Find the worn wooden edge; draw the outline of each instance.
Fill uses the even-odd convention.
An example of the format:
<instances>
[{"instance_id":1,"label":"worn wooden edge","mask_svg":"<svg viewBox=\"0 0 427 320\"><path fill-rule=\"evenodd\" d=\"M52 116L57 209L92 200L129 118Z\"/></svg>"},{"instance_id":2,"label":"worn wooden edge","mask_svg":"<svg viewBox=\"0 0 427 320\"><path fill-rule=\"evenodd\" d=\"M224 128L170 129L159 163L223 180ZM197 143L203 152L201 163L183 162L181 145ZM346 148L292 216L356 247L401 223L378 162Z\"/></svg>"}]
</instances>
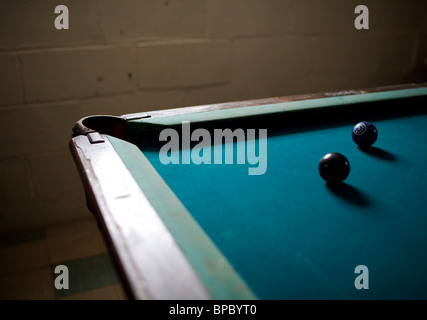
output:
<instances>
[{"instance_id":1,"label":"worn wooden edge","mask_svg":"<svg viewBox=\"0 0 427 320\"><path fill-rule=\"evenodd\" d=\"M304 100L286 101L268 104L263 104L247 106L241 106L237 108L211 109L197 112L166 115L155 117L148 117L132 120L127 120L127 126L132 127L143 124L160 125L178 125L185 121L194 122L202 122L223 120L237 118L271 114L277 114L286 112L321 109L336 107L345 107L352 105L382 101L403 99L417 97L427 95L427 87L418 87L414 88L369 92L354 94L328 96L319 98L312 98Z\"/></svg>"},{"instance_id":2,"label":"worn wooden edge","mask_svg":"<svg viewBox=\"0 0 427 320\"><path fill-rule=\"evenodd\" d=\"M86 136L82 135L71 139L69 146L81 175L88 199L100 223L112 253L119 263L117 264L127 292L131 299L176 300L187 300L211 299L209 294L160 218L140 189L107 138L104 143L91 145Z\"/></svg>"},{"instance_id":3,"label":"worn wooden edge","mask_svg":"<svg viewBox=\"0 0 427 320\"><path fill-rule=\"evenodd\" d=\"M126 114L119 116L126 121L133 120L153 118L172 116L212 111L263 105L274 104L278 104L288 102L335 97L340 97L370 93L383 92L408 89L423 88L427 87L427 83L410 83L404 84L382 86L353 90L348 90L332 91L304 94L266 98L220 103L211 104L196 106L192 106L151 111Z\"/></svg>"}]
</instances>

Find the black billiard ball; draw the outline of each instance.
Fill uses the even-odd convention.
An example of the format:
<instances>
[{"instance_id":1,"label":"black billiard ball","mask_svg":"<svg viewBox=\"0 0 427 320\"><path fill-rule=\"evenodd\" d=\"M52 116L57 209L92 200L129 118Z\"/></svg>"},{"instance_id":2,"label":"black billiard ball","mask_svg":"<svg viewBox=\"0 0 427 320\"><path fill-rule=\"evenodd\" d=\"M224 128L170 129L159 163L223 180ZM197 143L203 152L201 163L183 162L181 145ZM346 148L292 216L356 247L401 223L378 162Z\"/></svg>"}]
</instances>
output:
<instances>
[{"instance_id":1,"label":"black billiard ball","mask_svg":"<svg viewBox=\"0 0 427 320\"><path fill-rule=\"evenodd\" d=\"M377 140L378 134L377 128L371 123L367 121L362 121L364 122L360 122L354 126L352 133L352 138L355 143L362 148L372 146L375 142Z\"/></svg>"},{"instance_id":2,"label":"black billiard ball","mask_svg":"<svg viewBox=\"0 0 427 320\"><path fill-rule=\"evenodd\" d=\"M343 181L348 177L350 170L350 165L348 159L343 155L339 153L328 153L321 158L319 164L319 171L320 175L326 182L331 183L339 183Z\"/></svg>"}]
</instances>

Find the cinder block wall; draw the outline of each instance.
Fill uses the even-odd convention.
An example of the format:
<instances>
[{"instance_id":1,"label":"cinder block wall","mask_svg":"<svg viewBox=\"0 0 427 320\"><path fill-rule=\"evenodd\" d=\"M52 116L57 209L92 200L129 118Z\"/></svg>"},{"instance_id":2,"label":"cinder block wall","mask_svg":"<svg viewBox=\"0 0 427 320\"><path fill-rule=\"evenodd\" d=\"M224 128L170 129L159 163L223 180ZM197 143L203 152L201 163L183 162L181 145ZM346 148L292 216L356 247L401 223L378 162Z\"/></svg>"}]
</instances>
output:
<instances>
[{"instance_id":1,"label":"cinder block wall","mask_svg":"<svg viewBox=\"0 0 427 320\"><path fill-rule=\"evenodd\" d=\"M139 0L30 0L10 1L0 0L0 232L39 227L88 217L83 189L68 149L71 126L83 116L95 114L122 114L159 109L330 90L351 89L408 82L427 81L427 0L368 0L363 2L348 0ZM354 8L362 3L369 8L370 30L356 30ZM66 5L69 10L69 30L57 30L54 26L55 15L54 10L57 5Z\"/></svg>"}]
</instances>

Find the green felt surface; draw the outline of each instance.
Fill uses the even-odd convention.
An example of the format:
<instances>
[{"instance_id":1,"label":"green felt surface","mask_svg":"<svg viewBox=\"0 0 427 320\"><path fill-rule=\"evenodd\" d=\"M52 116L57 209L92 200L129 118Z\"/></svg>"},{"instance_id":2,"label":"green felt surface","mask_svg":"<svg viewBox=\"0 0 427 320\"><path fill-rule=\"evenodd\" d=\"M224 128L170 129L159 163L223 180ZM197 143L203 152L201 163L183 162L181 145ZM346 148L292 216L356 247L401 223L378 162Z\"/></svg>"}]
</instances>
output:
<instances>
[{"instance_id":1,"label":"green felt surface","mask_svg":"<svg viewBox=\"0 0 427 320\"><path fill-rule=\"evenodd\" d=\"M212 299L240 299L251 300L256 298L246 284L236 272L211 240L205 233L158 173L135 145L123 141L110 136L110 141L137 183L173 236L175 240L198 275ZM170 261L172 268L174 262Z\"/></svg>"},{"instance_id":2,"label":"green felt surface","mask_svg":"<svg viewBox=\"0 0 427 320\"><path fill-rule=\"evenodd\" d=\"M143 149L144 154L193 217L259 298L268 299L427 299L427 168L427 114L375 121L380 136L371 151L361 151L351 140L351 126L340 126L268 136L268 167L265 175L255 176L248 175L249 164L219 165L164 165L160 163L158 151L151 149ZM330 189L320 177L317 168L320 157L329 152L340 152L350 160L351 174L339 189ZM355 269L360 264L369 268L369 290L357 290L354 285Z\"/></svg>"}]
</instances>

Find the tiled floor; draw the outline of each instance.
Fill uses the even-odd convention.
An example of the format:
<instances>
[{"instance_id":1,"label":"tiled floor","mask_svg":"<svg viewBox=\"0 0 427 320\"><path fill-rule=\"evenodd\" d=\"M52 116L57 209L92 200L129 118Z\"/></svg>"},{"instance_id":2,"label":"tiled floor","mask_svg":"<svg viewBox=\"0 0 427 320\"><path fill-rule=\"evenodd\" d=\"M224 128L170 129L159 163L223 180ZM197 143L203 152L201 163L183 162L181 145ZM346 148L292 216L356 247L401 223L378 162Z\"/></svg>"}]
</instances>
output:
<instances>
[{"instance_id":1,"label":"tiled floor","mask_svg":"<svg viewBox=\"0 0 427 320\"><path fill-rule=\"evenodd\" d=\"M40 230L35 230L21 234L5 235L0 235L0 299L5 300L49 299L110 300L126 300L127 298L108 250L101 233L97 227L95 219L91 218L85 220ZM65 278L68 279L68 289L56 289L55 283L62 285L66 283ZM59 265L65 266L68 271L68 278L64 271L54 270Z\"/></svg>"}]
</instances>

